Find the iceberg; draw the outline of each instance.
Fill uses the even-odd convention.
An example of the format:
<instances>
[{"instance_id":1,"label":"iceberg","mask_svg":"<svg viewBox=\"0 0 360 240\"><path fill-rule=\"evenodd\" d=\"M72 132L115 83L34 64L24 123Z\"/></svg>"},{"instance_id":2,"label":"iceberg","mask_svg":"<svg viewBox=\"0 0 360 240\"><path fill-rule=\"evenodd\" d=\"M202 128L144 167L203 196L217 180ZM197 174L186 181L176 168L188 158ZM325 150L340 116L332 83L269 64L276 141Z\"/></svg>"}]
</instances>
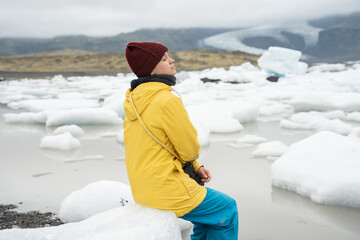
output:
<instances>
[{"instance_id":1,"label":"iceberg","mask_svg":"<svg viewBox=\"0 0 360 240\"><path fill-rule=\"evenodd\" d=\"M299 74L305 74L307 70L308 65L303 62L298 62L301 56L301 52L294 50L285 48L277 47L269 47L267 51L263 53L261 57L258 59L258 63L259 67L266 71L269 75L280 76Z\"/></svg>"},{"instance_id":2,"label":"iceberg","mask_svg":"<svg viewBox=\"0 0 360 240\"><path fill-rule=\"evenodd\" d=\"M134 203L130 187L129 185L114 181L107 181L103 180L89 184L83 188L73 192L62 201L59 213L59 218L65 223L82 221L88 218L97 214L116 207L123 206Z\"/></svg>"},{"instance_id":3,"label":"iceberg","mask_svg":"<svg viewBox=\"0 0 360 240\"><path fill-rule=\"evenodd\" d=\"M312 111L326 111L333 110L334 108L333 104L328 98L328 96L322 96L318 94L320 93L306 93L304 94L300 94L296 96L291 99L290 104L293 108L295 112Z\"/></svg>"},{"instance_id":4,"label":"iceberg","mask_svg":"<svg viewBox=\"0 0 360 240\"><path fill-rule=\"evenodd\" d=\"M62 134L66 132L69 132L72 136L77 137L83 136L85 134L84 132L79 126L75 125L71 124L73 125L67 125L59 127L56 129L55 129L54 133L55 135Z\"/></svg>"},{"instance_id":5,"label":"iceberg","mask_svg":"<svg viewBox=\"0 0 360 240\"><path fill-rule=\"evenodd\" d=\"M63 151L69 151L80 147L81 145L78 139L74 138L69 132L65 132L65 133L59 135L51 136L46 136L41 139L40 148L44 148L49 149Z\"/></svg>"},{"instance_id":6,"label":"iceberg","mask_svg":"<svg viewBox=\"0 0 360 240\"><path fill-rule=\"evenodd\" d=\"M46 111L43 111L39 112L24 112L16 114L17 113L8 113L3 115L6 123L19 124L45 124L47 117L48 112Z\"/></svg>"},{"instance_id":7,"label":"iceberg","mask_svg":"<svg viewBox=\"0 0 360 240\"><path fill-rule=\"evenodd\" d=\"M273 186L296 192L301 195L309 198L316 203L327 204L340 205L349 207L360 208L360 142L357 138L348 137L327 131L323 131L315 134L305 139L291 145L285 154L284 154L272 164L271 168L272 182Z\"/></svg>"},{"instance_id":8,"label":"iceberg","mask_svg":"<svg viewBox=\"0 0 360 240\"><path fill-rule=\"evenodd\" d=\"M282 128L295 129L309 130L322 131L331 131L339 134L346 135L350 133L353 128L354 127L338 119L329 120L324 114L319 114L317 115L312 112L308 113L304 112L300 112L292 115L289 119L284 119L280 121L280 125Z\"/></svg>"},{"instance_id":9,"label":"iceberg","mask_svg":"<svg viewBox=\"0 0 360 240\"><path fill-rule=\"evenodd\" d=\"M59 110L51 112L48 116L46 123L46 126L54 126L75 124L76 125L109 125L122 124L123 120L119 117L117 113L112 110L108 109L100 108L81 108L79 109Z\"/></svg>"},{"instance_id":10,"label":"iceberg","mask_svg":"<svg viewBox=\"0 0 360 240\"><path fill-rule=\"evenodd\" d=\"M139 205L134 203L123 207L114 208L93 216L83 221L65 224L59 226L31 229L8 229L0 231L0 240L20 240L18 239L35 240L43 239L50 240L105 240L103 239L112 240L122 239L131 240L147 239L160 240L182 240L180 225L174 213L145 207Z\"/></svg>"},{"instance_id":11,"label":"iceberg","mask_svg":"<svg viewBox=\"0 0 360 240\"><path fill-rule=\"evenodd\" d=\"M288 146L280 141L269 141L271 142L267 142L259 144L255 151L252 154L253 157L273 157L280 156L285 153L288 148Z\"/></svg>"}]
</instances>

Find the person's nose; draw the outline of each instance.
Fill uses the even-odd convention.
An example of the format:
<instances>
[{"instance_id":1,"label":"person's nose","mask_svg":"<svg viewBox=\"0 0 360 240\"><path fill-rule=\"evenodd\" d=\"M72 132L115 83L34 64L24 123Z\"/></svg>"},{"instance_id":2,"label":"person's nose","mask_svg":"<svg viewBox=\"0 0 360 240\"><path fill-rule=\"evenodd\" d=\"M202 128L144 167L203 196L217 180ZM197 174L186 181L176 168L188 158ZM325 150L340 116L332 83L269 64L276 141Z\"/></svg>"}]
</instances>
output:
<instances>
[{"instance_id":1,"label":"person's nose","mask_svg":"<svg viewBox=\"0 0 360 240\"><path fill-rule=\"evenodd\" d=\"M171 58L169 58L171 64L175 62L175 60Z\"/></svg>"}]
</instances>

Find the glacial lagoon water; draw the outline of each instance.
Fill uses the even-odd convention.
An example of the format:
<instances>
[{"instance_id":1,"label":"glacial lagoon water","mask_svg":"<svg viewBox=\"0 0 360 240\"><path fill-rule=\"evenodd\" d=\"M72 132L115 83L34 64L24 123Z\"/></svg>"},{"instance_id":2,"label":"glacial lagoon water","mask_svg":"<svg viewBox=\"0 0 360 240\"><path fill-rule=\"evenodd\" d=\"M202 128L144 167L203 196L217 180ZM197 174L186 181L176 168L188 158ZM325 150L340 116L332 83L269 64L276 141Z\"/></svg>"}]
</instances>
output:
<instances>
[{"instance_id":1,"label":"glacial lagoon water","mask_svg":"<svg viewBox=\"0 0 360 240\"><path fill-rule=\"evenodd\" d=\"M244 130L234 134L212 134L210 146L202 149L200 160L212 173L213 179L207 186L224 192L235 198L238 204L240 229L239 239L271 239L277 240L302 239L320 239L347 240L360 238L360 209L317 204L297 194L273 187L271 183L271 165L274 160L268 160L261 158L252 158L251 154L255 148L236 148L230 145L237 139L246 134L253 134L264 137L268 140L279 140L289 145L311 135L312 131L294 131L281 129L278 120L261 119L256 122L244 125ZM128 183L124 159L124 148L117 140L115 134L121 130L122 126L82 126L86 134L80 139L82 148L71 152L60 152L44 150L39 148L40 140L43 136L54 131L54 128L49 128L42 125L5 124L2 115L8 112L19 112L8 108L4 105L0 105L0 204L18 204L20 211L36 210L58 212L62 200L73 191L83 187L90 183L101 180L111 180Z\"/></svg>"}]
</instances>

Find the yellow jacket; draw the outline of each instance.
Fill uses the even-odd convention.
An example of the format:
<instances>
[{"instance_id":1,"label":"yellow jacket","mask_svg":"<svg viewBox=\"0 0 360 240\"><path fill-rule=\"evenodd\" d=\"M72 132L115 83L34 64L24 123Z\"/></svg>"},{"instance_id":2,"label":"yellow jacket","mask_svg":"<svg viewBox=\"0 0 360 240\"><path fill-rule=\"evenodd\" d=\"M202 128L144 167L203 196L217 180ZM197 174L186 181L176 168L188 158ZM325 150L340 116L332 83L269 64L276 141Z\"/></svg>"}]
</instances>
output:
<instances>
[{"instance_id":1,"label":"yellow jacket","mask_svg":"<svg viewBox=\"0 0 360 240\"><path fill-rule=\"evenodd\" d=\"M162 210L172 211L179 217L185 215L196 207L202 202L206 195L206 188L199 185L182 170L182 163L175 158L152 138L148 134L143 128L137 119L129 100L130 88L126 94L124 105L125 114L124 127L125 160L129 179L134 200L141 205ZM171 92L171 87L165 84L157 82L142 83L133 90L132 97L137 110L143 121L147 127L161 142L174 151L185 161L193 161L196 172L201 165L196 160L201 152L196 130L192 124L181 100Z\"/></svg>"}]
</instances>

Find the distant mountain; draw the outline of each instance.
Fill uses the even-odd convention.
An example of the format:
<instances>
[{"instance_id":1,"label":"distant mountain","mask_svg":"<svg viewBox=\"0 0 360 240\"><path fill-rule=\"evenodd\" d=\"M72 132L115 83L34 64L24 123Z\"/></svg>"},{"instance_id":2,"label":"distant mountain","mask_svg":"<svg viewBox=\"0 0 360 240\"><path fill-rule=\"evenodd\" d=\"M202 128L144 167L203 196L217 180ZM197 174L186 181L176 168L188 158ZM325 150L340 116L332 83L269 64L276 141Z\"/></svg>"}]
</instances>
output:
<instances>
[{"instance_id":1,"label":"distant mountain","mask_svg":"<svg viewBox=\"0 0 360 240\"><path fill-rule=\"evenodd\" d=\"M265 25L253 27L237 29L231 28L197 28L175 29L143 29L129 33L122 33L118 35L110 37L66 36L61 36L49 39L7 38L0 38L0 56L9 56L47 52L64 50L69 49L96 52L124 52L126 44L130 41L154 41L163 43L172 50L191 50L202 49L235 51L239 51L257 55L261 54L270 46L277 46L299 50L303 52L304 59L309 62L336 62L343 61L360 60L360 12L347 15L337 15L313 20L306 22L299 22L280 25Z\"/></svg>"},{"instance_id":2,"label":"distant mountain","mask_svg":"<svg viewBox=\"0 0 360 240\"><path fill-rule=\"evenodd\" d=\"M334 26L346 23L349 24L359 24L360 22L360 12L355 12L357 13L354 13L346 15L336 15L315 19L309 21L309 24L315 27L321 28L325 29Z\"/></svg>"},{"instance_id":3,"label":"distant mountain","mask_svg":"<svg viewBox=\"0 0 360 240\"><path fill-rule=\"evenodd\" d=\"M68 49L72 49L99 52L124 52L126 45L129 41L152 41L161 42L173 50L184 50L203 49L205 48L199 45L201 40L204 38L224 32L233 30L229 28L190 28L186 29L143 29L129 33L124 33L111 37L90 37L82 35L74 36L61 36L49 39L14 38L0 38L0 56L10 56L34 53L56 51ZM211 47L208 47L204 49L211 49Z\"/></svg>"},{"instance_id":4,"label":"distant mountain","mask_svg":"<svg viewBox=\"0 0 360 240\"><path fill-rule=\"evenodd\" d=\"M339 15L308 21L310 22L299 22L280 25L266 25L236 30L219 34L205 38L203 41L205 45L226 50L236 50L254 54L262 54L269 46L277 46L303 51L304 60L311 62L336 62L343 61L360 60L360 12L348 15Z\"/></svg>"},{"instance_id":5,"label":"distant mountain","mask_svg":"<svg viewBox=\"0 0 360 240\"><path fill-rule=\"evenodd\" d=\"M203 40L204 45L210 46L224 50L238 51L242 51L253 54L261 54L270 46L277 46L295 49L303 51L316 45L317 43L319 32L321 29L310 26L307 22L299 22L295 23L292 23L280 25L263 25L255 27L241 29L227 32L208 37Z\"/></svg>"}]
</instances>

